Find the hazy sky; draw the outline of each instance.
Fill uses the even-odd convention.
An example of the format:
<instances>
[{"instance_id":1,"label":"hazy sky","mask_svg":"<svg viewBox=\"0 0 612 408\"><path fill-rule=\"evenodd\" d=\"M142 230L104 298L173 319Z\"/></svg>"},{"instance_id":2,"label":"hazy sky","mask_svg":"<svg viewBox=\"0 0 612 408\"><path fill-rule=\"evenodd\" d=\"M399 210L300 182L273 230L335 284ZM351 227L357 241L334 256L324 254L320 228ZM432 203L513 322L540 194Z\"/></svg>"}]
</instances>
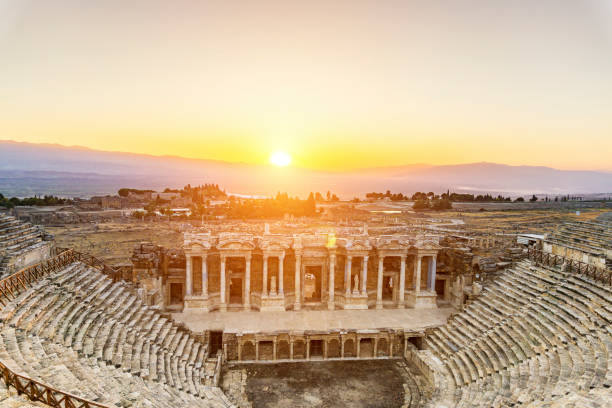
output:
<instances>
[{"instance_id":1,"label":"hazy sky","mask_svg":"<svg viewBox=\"0 0 612 408\"><path fill-rule=\"evenodd\" d=\"M0 139L80 145L100 149L263 163L273 150L287 150L299 166L336 169L417 163L447 164L479 161L553 166L559 168L612 170L612 0L444 1L218 1L0 1Z\"/></svg>"}]
</instances>

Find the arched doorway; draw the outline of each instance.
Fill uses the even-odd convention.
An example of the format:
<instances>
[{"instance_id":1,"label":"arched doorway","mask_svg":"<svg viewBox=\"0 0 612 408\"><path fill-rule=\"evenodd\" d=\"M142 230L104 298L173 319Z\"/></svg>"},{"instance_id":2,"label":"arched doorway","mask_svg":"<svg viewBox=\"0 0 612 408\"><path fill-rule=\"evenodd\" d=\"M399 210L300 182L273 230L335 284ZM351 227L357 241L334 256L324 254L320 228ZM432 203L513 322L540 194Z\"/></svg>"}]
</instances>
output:
<instances>
[{"instance_id":1,"label":"arched doorway","mask_svg":"<svg viewBox=\"0 0 612 408\"><path fill-rule=\"evenodd\" d=\"M328 343L327 357L330 358L336 358L340 357L340 343L338 339L331 339Z\"/></svg>"},{"instance_id":2,"label":"arched doorway","mask_svg":"<svg viewBox=\"0 0 612 408\"><path fill-rule=\"evenodd\" d=\"M346 339L344 343L344 357L356 357L355 342L353 339Z\"/></svg>"},{"instance_id":3,"label":"arched doorway","mask_svg":"<svg viewBox=\"0 0 612 408\"><path fill-rule=\"evenodd\" d=\"M290 357L290 349L289 342L284 340L282 340L278 342L277 347L277 359L289 359Z\"/></svg>"},{"instance_id":4,"label":"arched doorway","mask_svg":"<svg viewBox=\"0 0 612 408\"><path fill-rule=\"evenodd\" d=\"M255 360L256 357L255 348L254 344L250 341L246 341L242 346L242 360Z\"/></svg>"},{"instance_id":5,"label":"arched doorway","mask_svg":"<svg viewBox=\"0 0 612 408\"><path fill-rule=\"evenodd\" d=\"M388 341L384 338L380 338L377 344L376 357L387 356L388 356L388 350L389 346Z\"/></svg>"}]
</instances>

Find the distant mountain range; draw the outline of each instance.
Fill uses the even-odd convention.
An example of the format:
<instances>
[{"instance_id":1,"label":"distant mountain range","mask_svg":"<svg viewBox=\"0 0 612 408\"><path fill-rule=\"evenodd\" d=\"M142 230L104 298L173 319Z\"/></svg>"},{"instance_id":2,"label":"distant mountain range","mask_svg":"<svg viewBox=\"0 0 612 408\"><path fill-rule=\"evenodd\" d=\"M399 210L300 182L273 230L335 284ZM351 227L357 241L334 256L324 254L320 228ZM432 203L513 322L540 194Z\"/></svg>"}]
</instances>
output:
<instances>
[{"instance_id":1,"label":"distant mountain range","mask_svg":"<svg viewBox=\"0 0 612 408\"><path fill-rule=\"evenodd\" d=\"M490 163L475 163L443 166L422 164L364 169L344 172L319 171L294 167L278 168L267 165L258 165L176 157L101 151L80 147L0 141L0 192L7 196L29 196L35 194L50 194L85 197L95 195L115 193L121 187L160 189L167 187L181 187L187 184L217 183L231 193L259 195L272 195L279 191L285 191L292 195L304 196L311 191L325 192L329 190L347 199L373 191L387 191L410 193L417 191L446 191L511 195L544 194L550 195L612 193L612 173L593 171L570 171L537 166L513 166Z\"/></svg>"}]
</instances>

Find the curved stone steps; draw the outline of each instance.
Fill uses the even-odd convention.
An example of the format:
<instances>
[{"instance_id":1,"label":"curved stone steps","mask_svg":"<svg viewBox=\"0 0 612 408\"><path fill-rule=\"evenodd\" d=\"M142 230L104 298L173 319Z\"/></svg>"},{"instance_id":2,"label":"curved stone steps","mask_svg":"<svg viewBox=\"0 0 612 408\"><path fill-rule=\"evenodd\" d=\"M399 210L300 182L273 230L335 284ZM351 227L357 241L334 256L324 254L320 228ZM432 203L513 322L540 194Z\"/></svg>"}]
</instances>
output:
<instances>
[{"instance_id":1,"label":"curved stone steps","mask_svg":"<svg viewBox=\"0 0 612 408\"><path fill-rule=\"evenodd\" d=\"M204 407L211 391L203 388L202 379L204 375L202 362L207 356L206 348L186 332L157 313L153 312L121 284L114 284L98 271L76 263L23 292L1 312L3 317L10 319L19 330L24 329L31 336L54 340L53 347L64 347L65 355L92 361L105 362L105 367L115 366L126 375L136 374L168 384L172 392L204 397ZM28 367L22 355L33 356L30 343L20 336L18 342L23 348L10 348L14 365ZM72 385L55 381L56 385L86 389L85 385L72 381ZM216 402L211 405L228 406L228 401L216 395ZM94 399L101 391L91 388L87 398ZM61 373L66 367L53 369ZM59 364L58 360L50 358L50 362ZM74 366L75 373L81 369ZM164 406L177 406L171 403ZM31 359L30 365L36 361Z\"/></svg>"}]
</instances>

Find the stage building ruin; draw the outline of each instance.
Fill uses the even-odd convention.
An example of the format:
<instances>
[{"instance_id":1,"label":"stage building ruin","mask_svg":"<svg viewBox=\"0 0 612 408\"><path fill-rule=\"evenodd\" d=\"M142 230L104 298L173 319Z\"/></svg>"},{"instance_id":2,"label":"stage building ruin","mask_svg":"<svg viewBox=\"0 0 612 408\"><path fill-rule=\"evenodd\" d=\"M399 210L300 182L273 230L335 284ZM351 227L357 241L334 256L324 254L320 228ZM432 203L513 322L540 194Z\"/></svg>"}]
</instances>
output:
<instances>
[{"instance_id":1,"label":"stage building ruin","mask_svg":"<svg viewBox=\"0 0 612 408\"><path fill-rule=\"evenodd\" d=\"M168 251L145 244L133 256L133 277L151 292L158 291L160 304L172 310L234 311L274 311L335 309L437 308L437 296L448 296L444 276L437 278L437 258L440 248L438 236L421 234L407 235L336 235L332 233L313 233L289 235L265 233L259 236L247 233L224 232L214 235L207 233L185 233L182 251Z\"/></svg>"}]
</instances>

